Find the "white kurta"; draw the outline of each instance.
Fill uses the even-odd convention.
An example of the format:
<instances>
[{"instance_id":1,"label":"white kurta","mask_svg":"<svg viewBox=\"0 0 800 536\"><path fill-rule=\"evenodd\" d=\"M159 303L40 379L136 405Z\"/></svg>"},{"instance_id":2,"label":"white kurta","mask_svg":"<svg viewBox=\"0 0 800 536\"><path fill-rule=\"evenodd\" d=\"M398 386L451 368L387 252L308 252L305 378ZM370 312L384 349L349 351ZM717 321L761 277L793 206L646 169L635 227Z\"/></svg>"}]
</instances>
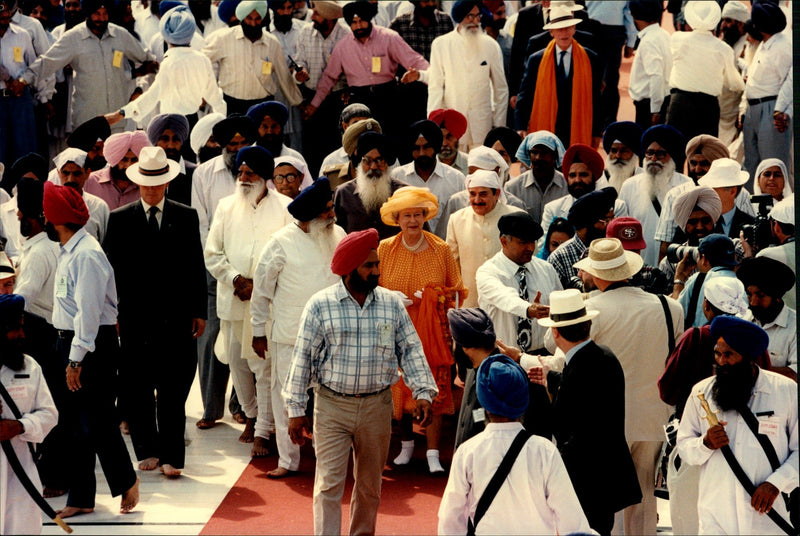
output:
<instances>
[{"instance_id":1,"label":"white kurta","mask_svg":"<svg viewBox=\"0 0 800 536\"><path fill-rule=\"evenodd\" d=\"M521 211L521 209L499 202L487 216L476 215L470 205L452 214L448 223L446 241L460 267L463 283L469 294L463 303L462 307L478 307L478 293L476 281L476 272L479 267L501 250L497 223L502 216L509 213Z\"/></svg>"},{"instance_id":2,"label":"white kurta","mask_svg":"<svg viewBox=\"0 0 800 536\"><path fill-rule=\"evenodd\" d=\"M37 489L42 489L37 469L26 442L41 443L58 421L58 413L39 366L31 357L25 356L24 369L16 371L4 366L0 366L0 381L9 393L22 414L21 422L24 428L24 433L11 439L11 443L23 468ZM41 530L41 511L25 490L9 465L4 452L0 449L0 534L39 534ZM17 419L4 402L0 415L1 419Z\"/></svg>"},{"instance_id":3,"label":"white kurta","mask_svg":"<svg viewBox=\"0 0 800 536\"><path fill-rule=\"evenodd\" d=\"M476 528L476 534L548 534L593 533L580 505L563 462L555 446L544 438L532 435L518 456L506 480L500 488L493 502ZM449 478L440 503L438 535L466 535L468 520L474 517L478 501L522 426L519 422L504 423L488 423L484 431L464 442L454 454Z\"/></svg>"},{"instance_id":4,"label":"white kurta","mask_svg":"<svg viewBox=\"0 0 800 536\"><path fill-rule=\"evenodd\" d=\"M767 515L761 515L752 508L750 497L736 478L720 450L710 450L701 443L709 427L696 393L703 392L711 410L717 413L718 420L726 422L725 429L731 449L746 474L756 486L768 481L782 492L789 492L798 486L798 392L797 383L778 374L760 370L748 406L759 421L759 428L770 440L782 465L774 472L761 446L739 413L735 411L719 411L711 395L715 377L708 378L695 385L685 407L677 437L678 452L684 462L701 466L698 509L700 534L784 534ZM772 506L785 520L789 519L783 499L779 494Z\"/></svg>"},{"instance_id":5,"label":"white kurta","mask_svg":"<svg viewBox=\"0 0 800 536\"><path fill-rule=\"evenodd\" d=\"M439 108L454 108L467 118L468 125L466 133L459 139L461 148L472 147L482 144L486 135L493 126L504 126L506 122L507 107L509 92L504 72L502 52L496 41L484 34L480 35L479 48L474 54L469 50L466 40L456 29L435 39L432 44L429 70L427 114Z\"/></svg>"},{"instance_id":6,"label":"white kurta","mask_svg":"<svg viewBox=\"0 0 800 536\"><path fill-rule=\"evenodd\" d=\"M234 193L237 179L226 166L222 154L212 159L199 165L195 170L192 179L191 206L197 211L199 220L201 241L205 245L214 214L220 200Z\"/></svg>"}]
</instances>

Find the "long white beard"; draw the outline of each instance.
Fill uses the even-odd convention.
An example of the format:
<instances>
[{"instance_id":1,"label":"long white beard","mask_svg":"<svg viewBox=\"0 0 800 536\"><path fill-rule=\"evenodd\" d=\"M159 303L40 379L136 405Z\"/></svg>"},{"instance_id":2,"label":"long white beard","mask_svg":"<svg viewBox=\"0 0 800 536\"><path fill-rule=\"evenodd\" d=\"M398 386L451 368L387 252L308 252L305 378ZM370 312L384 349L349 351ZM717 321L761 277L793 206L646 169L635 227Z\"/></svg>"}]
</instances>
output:
<instances>
[{"instance_id":1,"label":"long white beard","mask_svg":"<svg viewBox=\"0 0 800 536\"><path fill-rule=\"evenodd\" d=\"M617 191L619 193L624 182L633 175L637 166L638 159L635 155L627 161L620 159L611 160L610 157L606 157L606 164L605 168L608 172L608 181L610 185L614 187Z\"/></svg>"},{"instance_id":2,"label":"long white beard","mask_svg":"<svg viewBox=\"0 0 800 536\"><path fill-rule=\"evenodd\" d=\"M471 55L478 55L480 48L480 40L483 33L479 26L476 31L465 27L460 32L464 38L466 51Z\"/></svg>"},{"instance_id":3,"label":"long white beard","mask_svg":"<svg viewBox=\"0 0 800 536\"><path fill-rule=\"evenodd\" d=\"M390 177L388 173L381 173L380 176L373 178L367 176L360 165L358 167L356 181L358 187L360 199L367 213L375 212L387 201L391 194L391 188Z\"/></svg>"},{"instance_id":4,"label":"long white beard","mask_svg":"<svg viewBox=\"0 0 800 536\"><path fill-rule=\"evenodd\" d=\"M309 233L320 249L325 259L331 259L333 255L338 242L334 233L335 219L324 220L317 218L309 222Z\"/></svg>"},{"instance_id":5,"label":"long white beard","mask_svg":"<svg viewBox=\"0 0 800 536\"><path fill-rule=\"evenodd\" d=\"M240 202L250 207L256 207L261 198L265 193L267 189L266 181L262 179L253 183L244 183L240 181L237 181L236 192L237 197Z\"/></svg>"},{"instance_id":6,"label":"long white beard","mask_svg":"<svg viewBox=\"0 0 800 536\"><path fill-rule=\"evenodd\" d=\"M648 180L645 181L646 191L651 200L656 199L663 200L664 196L669 189L669 182L676 168L674 161L671 159L661 167L658 167L652 163L648 162L645 168L645 176Z\"/></svg>"}]
</instances>

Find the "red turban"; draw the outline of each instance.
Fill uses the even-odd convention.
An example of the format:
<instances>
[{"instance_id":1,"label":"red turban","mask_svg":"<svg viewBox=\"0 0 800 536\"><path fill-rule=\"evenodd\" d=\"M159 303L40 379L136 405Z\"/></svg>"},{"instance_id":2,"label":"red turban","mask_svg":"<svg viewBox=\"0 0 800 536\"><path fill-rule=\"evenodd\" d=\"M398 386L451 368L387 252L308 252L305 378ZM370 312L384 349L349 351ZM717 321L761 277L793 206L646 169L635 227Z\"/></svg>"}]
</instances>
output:
<instances>
[{"instance_id":1,"label":"red turban","mask_svg":"<svg viewBox=\"0 0 800 536\"><path fill-rule=\"evenodd\" d=\"M351 233L344 237L339 243L335 250L331 264L331 269L334 274L341 276L349 274L364 262L372 250L377 250L379 242L378 230L371 228L365 230Z\"/></svg>"},{"instance_id":2,"label":"red turban","mask_svg":"<svg viewBox=\"0 0 800 536\"><path fill-rule=\"evenodd\" d=\"M457 138L461 138L466 131L468 123L466 117L455 109L438 109L432 111L429 115L428 119L434 122L441 128L447 129L451 134Z\"/></svg>"},{"instance_id":3,"label":"red turban","mask_svg":"<svg viewBox=\"0 0 800 536\"><path fill-rule=\"evenodd\" d=\"M566 178L573 162L577 162L584 163L590 170L595 181L601 177L605 168L605 164L602 158L597 151L588 145L576 143L570 146L565 153L563 157L562 172Z\"/></svg>"},{"instance_id":4,"label":"red turban","mask_svg":"<svg viewBox=\"0 0 800 536\"><path fill-rule=\"evenodd\" d=\"M43 208L46 219L55 225L61 225L69 223L73 223L82 226L86 224L89 219L89 212L81 195L77 190L71 187L56 185L48 181L44 183L43 204Z\"/></svg>"}]
</instances>

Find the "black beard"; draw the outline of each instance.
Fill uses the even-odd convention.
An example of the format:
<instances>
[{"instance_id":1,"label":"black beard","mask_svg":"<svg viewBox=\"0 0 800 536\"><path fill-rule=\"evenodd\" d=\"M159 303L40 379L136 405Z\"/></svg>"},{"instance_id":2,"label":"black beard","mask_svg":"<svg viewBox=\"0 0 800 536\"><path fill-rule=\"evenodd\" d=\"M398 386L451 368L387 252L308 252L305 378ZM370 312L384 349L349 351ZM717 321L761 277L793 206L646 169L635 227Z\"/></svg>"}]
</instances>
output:
<instances>
[{"instance_id":1,"label":"black beard","mask_svg":"<svg viewBox=\"0 0 800 536\"><path fill-rule=\"evenodd\" d=\"M353 33L355 37L355 38L359 39L367 37L371 34L372 27L372 23L370 22L366 28L355 30Z\"/></svg>"},{"instance_id":2,"label":"black beard","mask_svg":"<svg viewBox=\"0 0 800 536\"><path fill-rule=\"evenodd\" d=\"M276 15L274 18L274 22L276 30L282 33L287 33L292 29L292 25L293 17L290 15Z\"/></svg>"},{"instance_id":3,"label":"black beard","mask_svg":"<svg viewBox=\"0 0 800 536\"><path fill-rule=\"evenodd\" d=\"M433 19L435 16L435 6L422 7L418 6L415 9L415 14L419 17L423 17L429 19Z\"/></svg>"},{"instance_id":4,"label":"black beard","mask_svg":"<svg viewBox=\"0 0 800 536\"><path fill-rule=\"evenodd\" d=\"M81 11L65 11L64 16L65 21L65 25L66 31L76 26L85 20L85 18Z\"/></svg>"},{"instance_id":5,"label":"black beard","mask_svg":"<svg viewBox=\"0 0 800 536\"><path fill-rule=\"evenodd\" d=\"M106 159L101 155L99 155L93 159L86 159L85 166L92 171L97 171L104 168L107 163Z\"/></svg>"},{"instance_id":6,"label":"black beard","mask_svg":"<svg viewBox=\"0 0 800 536\"><path fill-rule=\"evenodd\" d=\"M19 339L12 342L6 339L0 345L0 365L6 366L12 370L19 371L23 369L24 365L24 354L22 348L23 339Z\"/></svg>"},{"instance_id":7,"label":"black beard","mask_svg":"<svg viewBox=\"0 0 800 536\"><path fill-rule=\"evenodd\" d=\"M733 47L740 38L742 34L740 34L738 28L734 26L734 27L722 31L722 37L724 42L730 46Z\"/></svg>"},{"instance_id":8,"label":"black beard","mask_svg":"<svg viewBox=\"0 0 800 536\"><path fill-rule=\"evenodd\" d=\"M274 157L281 155L284 138L283 132L282 134L274 135L271 134L258 138L257 145L268 150Z\"/></svg>"},{"instance_id":9,"label":"black beard","mask_svg":"<svg viewBox=\"0 0 800 536\"><path fill-rule=\"evenodd\" d=\"M21 236L30 237L33 233L33 226L28 218L23 217L20 221L20 230Z\"/></svg>"},{"instance_id":10,"label":"black beard","mask_svg":"<svg viewBox=\"0 0 800 536\"><path fill-rule=\"evenodd\" d=\"M222 154L222 148L218 146L216 147L202 146L198 154L199 163L203 163L212 159Z\"/></svg>"},{"instance_id":11,"label":"black beard","mask_svg":"<svg viewBox=\"0 0 800 536\"><path fill-rule=\"evenodd\" d=\"M51 222L45 222L45 231L48 239L57 243L60 243L60 239L57 231L54 226Z\"/></svg>"},{"instance_id":12,"label":"black beard","mask_svg":"<svg viewBox=\"0 0 800 536\"><path fill-rule=\"evenodd\" d=\"M254 26L247 24L242 23L241 26L245 37L252 41L260 39L262 35L263 31L263 27L259 25L260 26Z\"/></svg>"},{"instance_id":13,"label":"black beard","mask_svg":"<svg viewBox=\"0 0 800 536\"><path fill-rule=\"evenodd\" d=\"M605 238L606 234L605 230L600 230L595 228L593 226L588 227L587 237L590 243L596 239Z\"/></svg>"},{"instance_id":14,"label":"black beard","mask_svg":"<svg viewBox=\"0 0 800 536\"><path fill-rule=\"evenodd\" d=\"M724 411L741 408L747 405L751 396L752 389L755 384L757 376L753 374L752 363L746 359L735 365L714 365L715 379L711 394L718 407Z\"/></svg>"},{"instance_id":15,"label":"black beard","mask_svg":"<svg viewBox=\"0 0 800 536\"><path fill-rule=\"evenodd\" d=\"M314 21L312 22L314 29L320 33L321 34L323 34L330 29L330 24L328 20L324 20L326 21L320 22Z\"/></svg>"},{"instance_id":16,"label":"black beard","mask_svg":"<svg viewBox=\"0 0 800 536\"><path fill-rule=\"evenodd\" d=\"M754 317L763 324L768 323L775 319L783 306L783 302L773 299L772 303L769 307L765 308L758 306L750 306L750 309Z\"/></svg>"},{"instance_id":17,"label":"black beard","mask_svg":"<svg viewBox=\"0 0 800 536\"><path fill-rule=\"evenodd\" d=\"M95 23L88 19L86 21L87 26L90 30L97 33L101 36L105 34L107 30L108 26L108 22L101 22Z\"/></svg>"},{"instance_id":18,"label":"black beard","mask_svg":"<svg viewBox=\"0 0 800 536\"><path fill-rule=\"evenodd\" d=\"M121 169L116 166L110 166L109 170L111 178L116 181L130 181L126 174L126 169Z\"/></svg>"},{"instance_id":19,"label":"black beard","mask_svg":"<svg viewBox=\"0 0 800 536\"><path fill-rule=\"evenodd\" d=\"M353 291L354 291L366 294L372 291L378 286L379 276L373 275L369 275L366 279L362 279L355 269L351 274L349 281L349 285Z\"/></svg>"},{"instance_id":20,"label":"black beard","mask_svg":"<svg viewBox=\"0 0 800 536\"><path fill-rule=\"evenodd\" d=\"M590 184L592 185L587 185L581 182L579 182L568 185L568 191L573 197L577 199L588 193L589 193L595 190L595 183Z\"/></svg>"},{"instance_id":21,"label":"black beard","mask_svg":"<svg viewBox=\"0 0 800 536\"><path fill-rule=\"evenodd\" d=\"M435 157L423 156L419 156L414 162L416 167L422 170L433 170L436 164L436 160Z\"/></svg>"},{"instance_id":22,"label":"black beard","mask_svg":"<svg viewBox=\"0 0 800 536\"><path fill-rule=\"evenodd\" d=\"M182 155L182 149L165 149L165 153L168 159L172 160L176 162L180 162Z\"/></svg>"},{"instance_id":23,"label":"black beard","mask_svg":"<svg viewBox=\"0 0 800 536\"><path fill-rule=\"evenodd\" d=\"M498 33L504 28L506 23L506 19L504 18L502 19L492 19L487 26L489 26L496 30Z\"/></svg>"}]
</instances>

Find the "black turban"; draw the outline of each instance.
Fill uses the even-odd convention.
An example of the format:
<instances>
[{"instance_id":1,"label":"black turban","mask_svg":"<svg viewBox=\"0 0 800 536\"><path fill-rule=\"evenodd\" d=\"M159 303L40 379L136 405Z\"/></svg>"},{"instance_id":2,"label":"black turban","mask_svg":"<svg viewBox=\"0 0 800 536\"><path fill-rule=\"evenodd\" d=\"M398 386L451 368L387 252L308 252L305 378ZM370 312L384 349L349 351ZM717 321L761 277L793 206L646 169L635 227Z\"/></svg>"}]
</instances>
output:
<instances>
[{"instance_id":1,"label":"black turban","mask_svg":"<svg viewBox=\"0 0 800 536\"><path fill-rule=\"evenodd\" d=\"M527 212L521 211L508 214L501 217L498 222L498 228L501 235L505 235L512 236L524 241L533 242L543 236L543 231L539 223L531 216Z\"/></svg>"},{"instance_id":2,"label":"black turban","mask_svg":"<svg viewBox=\"0 0 800 536\"><path fill-rule=\"evenodd\" d=\"M609 153L611 147L614 141L619 141L633 152L636 156L642 157L641 147L642 129L637 123L629 121L621 121L610 124L607 128L603 136L603 147L606 153Z\"/></svg>"},{"instance_id":3,"label":"black turban","mask_svg":"<svg viewBox=\"0 0 800 536\"><path fill-rule=\"evenodd\" d=\"M215 140L223 147L227 145L237 133L244 137L246 143L250 144L256 139L256 127L251 119L243 115L233 114L216 124L212 129L212 134Z\"/></svg>"},{"instance_id":4,"label":"black turban","mask_svg":"<svg viewBox=\"0 0 800 536\"><path fill-rule=\"evenodd\" d=\"M355 16L358 16L361 20L370 21L374 18L378 10L377 4L364 0L357 0L348 3L343 6L343 17L348 25L351 24Z\"/></svg>"},{"instance_id":5,"label":"black turban","mask_svg":"<svg viewBox=\"0 0 800 536\"><path fill-rule=\"evenodd\" d=\"M23 175L27 173L32 172L41 181L47 180L48 174L48 163L43 157L36 153L30 153L17 159L5 173L0 184L1 187L12 193L13 188L17 185Z\"/></svg>"},{"instance_id":6,"label":"black turban","mask_svg":"<svg viewBox=\"0 0 800 536\"><path fill-rule=\"evenodd\" d=\"M498 141L499 141L511 159L512 163L517 161L516 154L519 147L523 140L516 131L508 127L502 126L490 129L484 140L483 145L490 148Z\"/></svg>"},{"instance_id":7,"label":"black turban","mask_svg":"<svg viewBox=\"0 0 800 536\"><path fill-rule=\"evenodd\" d=\"M107 120L101 116L97 116L76 127L66 140L67 146L80 149L86 152L90 151L99 138L104 141L111 135L110 127Z\"/></svg>"},{"instance_id":8,"label":"black turban","mask_svg":"<svg viewBox=\"0 0 800 536\"><path fill-rule=\"evenodd\" d=\"M614 203L617 197L617 190L611 186L585 194L574 202L568 213L568 220L577 230L591 226L606 215L608 212L614 208Z\"/></svg>"},{"instance_id":9,"label":"black turban","mask_svg":"<svg viewBox=\"0 0 800 536\"><path fill-rule=\"evenodd\" d=\"M785 15L782 10L777 4L770 1L753 3L752 8L751 18L753 25L757 31L772 35L779 33L785 29L787 22Z\"/></svg>"},{"instance_id":10,"label":"black turban","mask_svg":"<svg viewBox=\"0 0 800 536\"><path fill-rule=\"evenodd\" d=\"M382 134L372 131L367 131L359 136L355 153L354 154L355 160L354 164L357 165L365 155L373 149L377 149L381 156L386 160L387 164L393 163L395 159L395 155L392 151L389 138Z\"/></svg>"},{"instance_id":11,"label":"black turban","mask_svg":"<svg viewBox=\"0 0 800 536\"><path fill-rule=\"evenodd\" d=\"M43 216L43 197L44 181L35 179L28 177L23 177L17 185L17 201L18 209L25 217L36 218Z\"/></svg>"},{"instance_id":12,"label":"black turban","mask_svg":"<svg viewBox=\"0 0 800 536\"><path fill-rule=\"evenodd\" d=\"M246 164L253 172L263 179L268 180L272 178L274 169L274 160L272 154L266 149L259 146L249 146L243 148L238 151L236 159L236 169L238 170L242 164Z\"/></svg>"},{"instance_id":13,"label":"black turban","mask_svg":"<svg viewBox=\"0 0 800 536\"><path fill-rule=\"evenodd\" d=\"M443 139L443 135L440 127L432 121L426 119L426 120L417 121L409 127L409 134L408 138L410 147L413 151L414 144L420 135L429 143L437 154L441 149Z\"/></svg>"},{"instance_id":14,"label":"black turban","mask_svg":"<svg viewBox=\"0 0 800 536\"><path fill-rule=\"evenodd\" d=\"M755 286L768 295L774 298L782 298L792 287L795 283L795 275L791 268L777 260L764 256L744 259L738 268L737 277L741 280L745 287Z\"/></svg>"},{"instance_id":15,"label":"black turban","mask_svg":"<svg viewBox=\"0 0 800 536\"><path fill-rule=\"evenodd\" d=\"M250 107L246 112L246 116L250 118L258 128L265 116L269 116L283 127L288 120L289 114L287 107L280 102L276 101L267 101Z\"/></svg>"},{"instance_id":16,"label":"black turban","mask_svg":"<svg viewBox=\"0 0 800 536\"><path fill-rule=\"evenodd\" d=\"M631 0L629 3L629 7L632 18L638 20L649 22L655 22L660 21L663 11L663 2L660 0Z\"/></svg>"}]
</instances>

